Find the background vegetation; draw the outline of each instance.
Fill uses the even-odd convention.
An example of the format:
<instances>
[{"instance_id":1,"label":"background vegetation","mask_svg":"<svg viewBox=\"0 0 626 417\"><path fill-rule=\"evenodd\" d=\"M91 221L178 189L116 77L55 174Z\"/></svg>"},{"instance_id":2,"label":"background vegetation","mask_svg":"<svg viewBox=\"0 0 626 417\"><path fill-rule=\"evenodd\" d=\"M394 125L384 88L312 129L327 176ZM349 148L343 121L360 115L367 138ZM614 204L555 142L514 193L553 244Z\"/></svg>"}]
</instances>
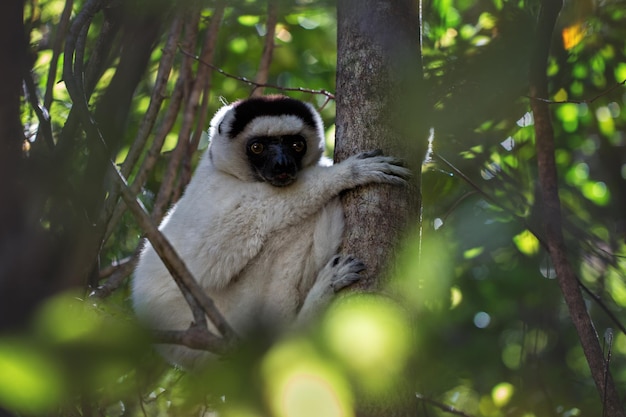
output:
<instances>
[{"instance_id":1,"label":"background vegetation","mask_svg":"<svg viewBox=\"0 0 626 417\"><path fill-rule=\"evenodd\" d=\"M106 152L117 164L156 222L182 191L201 149L206 146L206 122L221 103L248 96L256 88L244 79L310 91L283 91L289 95L315 103L322 111L332 152L336 47L335 4L325 1L269 2L181 2L174 8L168 2L40 0L26 3L24 13L32 66L25 81L21 113L28 172L29 214L38 230L24 251L49 266L33 279L24 274L12 303L3 302L3 333L0 339L0 406L10 415L197 415L199 406L225 407L224 415L351 415L362 398L388 398L400 374L405 376L415 399L411 415L532 416L601 416L604 410L545 249L536 159L534 122L529 99L529 64L539 5L538 1L436 0L423 2L422 55L432 130L430 153L424 165L422 263L418 263L418 237L406 244L385 297L346 296L309 335L294 335L273 345L261 337L204 373L188 374L170 367L149 351L148 337L134 324L128 301L128 278L143 230L112 196L117 192L106 172ZM626 390L626 135L626 3L620 0L567 2L556 25L548 69L552 122L568 256L576 270L605 353L605 363L623 397ZM82 94L108 143L105 149L80 125L80 109L68 83L85 73ZM274 29L274 47L270 67L262 62L267 33ZM402 308L389 300L402 293ZM267 66L270 75L257 77ZM283 90L265 87L265 93Z\"/></svg>"}]
</instances>

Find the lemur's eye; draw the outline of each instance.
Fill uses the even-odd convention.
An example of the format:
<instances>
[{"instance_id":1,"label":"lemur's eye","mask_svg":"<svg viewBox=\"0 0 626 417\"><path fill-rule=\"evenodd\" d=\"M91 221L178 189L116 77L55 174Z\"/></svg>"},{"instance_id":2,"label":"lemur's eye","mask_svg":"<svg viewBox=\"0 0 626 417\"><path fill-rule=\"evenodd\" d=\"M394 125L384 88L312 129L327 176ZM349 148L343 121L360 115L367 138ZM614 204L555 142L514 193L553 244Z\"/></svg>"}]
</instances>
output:
<instances>
[{"instance_id":1,"label":"lemur's eye","mask_svg":"<svg viewBox=\"0 0 626 417\"><path fill-rule=\"evenodd\" d=\"M292 149L296 152L298 153L303 151L305 147L305 144L303 140L297 140L292 143Z\"/></svg>"},{"instance_id":2,"label":"lemur's eye","mask_svg":"<svg viewBox=\"0 0 626 417\"><path fill-rule=\"evenodd\" d=\"M264 148L263 144L259 142L253 142L249 147L250 151L255 154L260 154L263 152Z\"/></svg>"}]
</instances>

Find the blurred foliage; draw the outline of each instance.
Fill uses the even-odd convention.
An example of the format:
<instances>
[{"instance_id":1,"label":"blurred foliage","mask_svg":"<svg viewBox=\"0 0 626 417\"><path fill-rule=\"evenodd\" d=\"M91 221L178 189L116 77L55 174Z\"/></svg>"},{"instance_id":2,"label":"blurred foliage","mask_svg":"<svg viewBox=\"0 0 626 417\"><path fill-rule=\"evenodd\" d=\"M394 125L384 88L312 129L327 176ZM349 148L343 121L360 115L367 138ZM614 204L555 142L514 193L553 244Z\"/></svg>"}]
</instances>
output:
<instances>
[{"instance_id":1,"label":"blurred foliage","mask_svg":"<svg viewBox=\"0 0 626 417\"><path fill-rule=\"evenodd\" d=\"M535 164L533 117L529 112L528 67L538 0L435 0L424 3L423 54L433 132L432 149L423 174L424 215L421 263L418 237L408 241L385 296L350 295L341 299L309 334L296 333L273 344L255 340L203 371L187 373L168 366L150 350L148 337L133 321L125 285L103 301L74 293L61 294L42 305L30 328L17 335L0 335L0 406L21 415L115 416L198 415L204 410L219 409L223 416L353 416L361 397L392 400L396 385L405 379L418 395L475 416L554 416L601 415L602 406L542 242L541 213ZM590 294L588 307L604 345L618 390L626 392L626 335L618 328L626 323L626 110L626 3L622 0L566 2L554 39L549 71L556 150L569 254ZM336 19L333 1L281 2L269 83L283 86L334 91ZM214 63L229 74L254 80L263 47L266 2L230 1L220 28ZM52 44L66 0L29 1L25 11L34 60L32 72L38 89L44 92L52 55ZM116 161L123 162L147 108L166 37L153 49L148 70L137 90ZM126 213L102 248L101 265L106 266L133 254L142 232ZM250 95L250 85L214 72L209 105L212 114L222 103ZM141 197L150 208L182 125L178 117ZM55 139L63 127L72 104L63 82L55 82L50 115ZM33 109L25 101L22 114L29 152L35 156L44 145L36 138L39 124ZM117 63L112 59L96 85L91 105L105 92ZM448 414L432 402L420 401L414 415L441 416ZM86 39L88 49L94 47L103 19L98 15ZM334 102L321 109L330 135L334 132ZM214 9L211 3L201 11L199 43ZM290 92L295 97L324 104L326 96ZM81 168L85 155L77 152L75 166ZM184 55L178 53L173 72L177 72ZM72 5L75 14L86 2L78 0ZM175 77L171 77L166 91L173 91ZM54 81L62 80L60 67ZM607 308L621 324L603 311Z\"/></svg>"}]
</instances>

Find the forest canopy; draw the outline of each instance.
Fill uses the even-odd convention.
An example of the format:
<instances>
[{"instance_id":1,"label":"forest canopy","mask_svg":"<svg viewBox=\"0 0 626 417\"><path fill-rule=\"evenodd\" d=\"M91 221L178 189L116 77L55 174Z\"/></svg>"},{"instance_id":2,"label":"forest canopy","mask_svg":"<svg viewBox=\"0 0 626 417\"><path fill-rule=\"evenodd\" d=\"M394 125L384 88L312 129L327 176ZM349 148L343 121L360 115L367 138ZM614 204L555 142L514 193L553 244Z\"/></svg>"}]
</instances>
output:
<instances>
[{"instance_id":1,"label":"forest canopy","mask_svg":"<svg viewBox=\"0 0 626 417\"><path fill-rule=\"evenodd\" d=\"M20 105L23 185L28 191L21 211L29 222L12 267L3 269L0 323L0 410L9 415L198 415L200 409L221 407L225 415L355 415L363 398L388 400L399 378L408 384L414 416L601 416L605 409L562 292L547 245L533 102L547 103L554 135L554 151L567 259L575 272L603 351L603 363L623 399L626 384L626 110L626 1L566 1L556 23L547 61L548 96L531 95L531 69L541 2L497 0L429 1L421 3L421 39L414 39L422 60L423 87L428 135L407 135L408 147L429 147L422 168L422 231L404 242L381 295L355 294L343 297L311 331L270 342L264 335L202 373L186 373L171 366L151 351L149 333L135 323L129 300L129 281L144 231L122 200L120 188L109 168L112 160L156 224L181 195L208 140L208 122L219 106L260 92L285 94L315 104L325 121L329 157L334 148L337 44L337 7L332 1L182 1L32 0L22 10L29 52Z\"/></svg>"}]
</instances>

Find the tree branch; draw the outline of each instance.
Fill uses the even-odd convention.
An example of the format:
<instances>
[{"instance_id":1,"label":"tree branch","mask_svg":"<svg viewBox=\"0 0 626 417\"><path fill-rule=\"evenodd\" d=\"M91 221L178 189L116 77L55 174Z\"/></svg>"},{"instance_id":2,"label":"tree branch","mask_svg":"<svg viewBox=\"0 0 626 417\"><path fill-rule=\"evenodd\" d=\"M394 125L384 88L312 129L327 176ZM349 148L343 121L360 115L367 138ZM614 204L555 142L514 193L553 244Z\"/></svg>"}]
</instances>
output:
<instances>
[{"instance_id":1,"label":"tree branch","mask_svg":"<svg viewBox=\"0 0 626 417\"><path fill-rule=\"evenodd\" d=\"M123 198L127 206L138 222L140 227L145 231L147 238L173 277L191 308L194 315L194 320L196 324L204 323L204 317L199 315L199 311L203 311L223 336L227 344L235 341L237 337L235 333L217 309L213 301L204 291L195 280L182 260L178 255L174 248L153 223L150 217L141 204L136 198L115 166L111 162L111 167L117 173L115 177L120 186Z\"/></svg>"},{"instance_id":2,"label":"tree branch","mask_svg":"<svg viewBox=\"0 0 626 417\"><path fill-rule=\"evenodd\" d=\"M228 352L231 346L224 339L217 336L208 331L206 326L199 326L194 323L187 329L182 331L170 330L159 330L153 331L154 338L160 343L174 344L181 345L194 349L199 349L222 355Z\"/></svg>"},{"instance_id":3,"label":"tree branch","mask_svg":"<svg viewBox=\"0 0 626 417\"><path fill-rule=\"evenodd\" d=\"M100 279L107 278L105 282L97 287L90 295L91 297L102 298L106 298L119 288L126 279L133 271L137 263L139 253L138 249L132 256L123 260L115 265L112 265L100 271Z\"/></svg>"},{"instance_id":4,"label":"tree branch","mask_svg":"<svg viewBox=\"0 0 626 417\"><path fill-rule=\"evenodd\" d=\"M600 98L605 96L609 94L621 86L626 85L626 79L621 82L614 85L602 92L598 94L590 99L574 100L566 100L556 101L550 100L546 98L531 96L527 96L529 99L541 101L548 104L565 104L569 103L576 104L590 104L594 102Z\"/></svg>"},{"instance_id":5,"label":"tree branch","mask_svg":"<svg viewBox=\"0 0 626 417\"><path fill-rule=\"evenodd\" d=\"M272 61L274 46L274 40L278 16L278 5L276 0L268 0L267 3L268 12L266 26L265 42L258 70L256 75L255 82L259 85L253 89L251 96L262 96L264 88L260 85L268 82L269 69Z\"/></svg>"},{"instance_id":6,"label":"tree branch","mask_svg":"<svg viewBox=\"0 0 626 417\"><path fill-rule=\"evenodd\" d=\"M424 396L418 393L415 394L417 399L424 402L434 406L445 412L463 417L472 417L472 416L453 407L439 402L430 398Z\"/></svg>"},{"instance_id":7,"label":"tree branch","mask_svg":"<svg viewBox=\"0 0 626 417\"><path fill-rule=\"evenodd\" d=\"M181 132L191 138L183 156L182 165L182 169L178 186L173 200L177 200L191 178L191 173L192 169L191 164L192 156L197 150L200 139L205 127L208 111L207 112L212 77L212 73L208 67L199 64L197 71L196 76L184 115L183 125ZM212 62L215 53L219 30L224 14L226 5L224 1L219 1L216 5L204 38L201 54L202 59L208 62ZM184 140L184 136L180 135L179 140ZM193 129L194 125L195 118L195 129Z\"/></svg>"},{"instance_id":8,"label":"tree branch","mask_svg":"<svg viewBox=\"0 0 626 417\"><path fill-rule=\"evenodd\" d=\"M611 376L605 369L605 361L596 331L588 314L577 278L567 257L565 243L563 234L555 154L554 135L548 103L537 100L531 100L531 108L535 119L536 148L539 178L544 205L544 219L547 244L557 274L557 278L574 325L576 329L594 381L604 402L603 407L608 415L618 417L626 416ZM543 0L540 12L535 41L535 49L530 66L530 97L548 97L547 65L553 29L563 1Z\"/></svg>"},{"instance_id":9,"label":"tree branch","mask_svg":"<svg viewBox=\"0 0 626 417\"><path fill-rule=\"evenodd\" d=\"M128 176L135 165L145 145L154 125L163 101L166 96L165 92L174 60L177 46L183 24L183 15L179 14L173 20L168 38L162 52L162 56L157 74L149 107L141 123L132 145L121 168L121 172L124 177ZM173 124L173 119L177 115L182 93L176 84L170 105L161 126L168 127L163 135L157 134L131 186L131 190L137 195L147 176L154 166L167 133ZM107 204L117 204L111 217L108 221L107 228L103 241L106 242L113 232L125 210L124 204L116 199L107 200ZM172 118L172 107L174 110Z\"/></svg>"},{"instance_id":10,"label":"tree branch","mask_svg":"<svg viewBox=\"0 0 626 417\"><path fill-rule=\"evenodd\" d=\"M519 215L504 204L502 204L493 196L484 190L463 172L451 163L445 158L437 152L432 152L432 158L441 162L448 168L458 177L464 181L488 202L493 205L501 209L515 218L537 239L542 248L549 252L548 244L544 236L541 235L537 229L528 223L524 217ZM613 323L626 335L626 327L604 302L601 298L596 295L579 280L578 281L580 286L596 303L606 314ZM445 218L456 207L452 207L444 217ZM470 195L468 194L461 198L464 199ZM458 201L455 206L459 204Z\"/></svg>"},{"instance_id":11,"label":"tree branch","mask_svg":"<svg viewBox=\"0 0 626 417\"><path fill-rule=\"evenodd\" d=\"M183 87L183 124L179 130L178 139L176 146L170 154L170 159L162 180L161 185L155 201L152 213L152 218L157 222L163 217L170 203L181 161L185 154L186 149L189 143L191 128L189 124L188 117L190 98L194 82L192 68L192 60L186 57L181 66L179 79ZM190 10L190 15L186 22L185 29L185 33L183 43L187 48L191 48L196 44L198 31L198 25L200 17L200 9Z\"/></svg>"},{"instance_id":12,"label":"tree branch","mask_svg":"<svg viewBox=\"0 0 626 417\"><path fill-rule=\"evenodd\" d=\"M172 23L167 41L163 49L149 105L145 115L142 120L134 140L121 168L121 173L126 177L128 176L140 155L153 128L163 101L166 97L165 92L170 75L174 62L176 47L183 25L183 17L182 13L178 13Z\"/></svg>"},{"instance_id":13,"label":"tree branch","mask_svg":"<svg viewBox=\"0 0 626 417\"><path fill-rule=\"evenodd\" d=\"M44 98L44 107L49 109L53 100L53 90L54 86L57 81L57 73L58 63L61 52L63 46L63 42L67 34L73 5L73 0L66 0L64 8L59 21L52 49L53 53L48 73L48 76Z\"/></svg>"},{"instance_id":14,"label":"tree branch","mask_svg":"<svg viewBox=\"0 0 626 417\"><path fill-rule=\"evenodd\" d=\"M328 91L323 89L319 90L311 89L300 87L287 87L275 85L274 84L258 83L247 78L233 75L228 73L220 68L208 62L204 61L197 56L188 52L184 48L179 48L182 54L193 58L200 63L209 67L220 74L228 78L231 78L247 84L256 88L262 87L274 89L282 91L300 92L305 93L325 96L330 100L335 100L335 95Z\"/></svg>"},{"instance_id":15,"label":"tree branch","mask_svg":"<svg viewBox=\"0 0 626 417\"><path fill-rule=\"evenodd\" d=\"M195 280L184 263L172 246L153 223L150 217L128 186L126 181L113 162L109 160L109 166L112 179L120 190L121 195L127 206L135 217L146 236L174 279L191 309L195 324L206 328L206 332L210 333L206 325L205 313L221 334L225 342L230 345L238 337L217 309L214 303ZM73 71L71 58L74 52L75 42L68 39L66 46L66 59L64 65L64 76L70 96L77 111L78 115L90 141L100 146L100 151L109 156L105 142L90 113L85 96L78 80ZM77 17L73 27L82 30L81 20ZM219 351L224 346L215 346L215 350ZM90 20L89 14L85 17ZM92 3L99 4L97 0Z\"/></svg>"}]
</instances>

